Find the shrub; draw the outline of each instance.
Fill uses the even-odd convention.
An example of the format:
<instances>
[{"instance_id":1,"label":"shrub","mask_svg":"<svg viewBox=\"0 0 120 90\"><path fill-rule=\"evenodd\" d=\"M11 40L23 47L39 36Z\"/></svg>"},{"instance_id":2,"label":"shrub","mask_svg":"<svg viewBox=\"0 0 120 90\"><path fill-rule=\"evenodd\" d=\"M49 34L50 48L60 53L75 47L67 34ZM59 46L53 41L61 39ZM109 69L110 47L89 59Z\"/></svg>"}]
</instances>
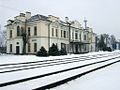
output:
<instances>
[{"instance_id":1,"label":"shrub","mask_svg":"<svg viewBox=\"0 0 120 90\"><path fill-rule=\"evenodd\" d=\"M66 49L62 48L61 47L60 54L61 55L67 55Z\"/></svg>"},{"instance_id":2,"label":"shrub","mask_svg":"<svg viewBox=\"0 0 120 90\"><path fill-rule=\"evenodd\" d=\"M107 51L111 52L113 50L109 47L107 47Z\"/></svg>"},{"instance_id":3,"label":"shrub","mask_svg":"<svg viewBox=\"0 0 120 90\"><path fill-rule=\"evenodd\" d=\"M49 49L49 55L53 56L57 56L60 55L59 52L57 45L53 44L52 45Z\"/></svg>"},{"instance_id":4,"label":"shrub","mask_svg":"<svg viewBox=\"0 0 120 90\"><path fill-rule=\"evenodd\" d=\"M109 47L105 47L104 46L103 51L107 51L111 52L113 50Z\"/></svg>"},{"instance_id":5,"label":"shrub","mask_svg":"<svg viewBox=\"0 0 120 90\"><path fill-rule=\"evenodd\" d=\"M37 51L36 56L48 56L48 54L45 48L42 46L38 52Z\"/></svg>"}]
</instances>

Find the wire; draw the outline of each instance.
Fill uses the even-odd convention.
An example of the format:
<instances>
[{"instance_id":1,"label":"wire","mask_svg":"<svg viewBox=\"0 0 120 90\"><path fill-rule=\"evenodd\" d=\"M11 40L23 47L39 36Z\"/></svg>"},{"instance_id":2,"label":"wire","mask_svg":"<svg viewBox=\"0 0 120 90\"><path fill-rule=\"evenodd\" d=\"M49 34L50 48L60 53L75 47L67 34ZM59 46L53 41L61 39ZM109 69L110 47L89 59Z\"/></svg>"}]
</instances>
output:
<instances>
[{"instance_id":1,"label":"wire","mask_svg":"<svg viewBox=\"0 0 120 90\"><path fill-rule=\"evenodd\" d=\"M24 10L22 10L15 8L3 5L0 5L1 8L7 9L18 12L22 12Z\"/></svg>"}]
</instances>

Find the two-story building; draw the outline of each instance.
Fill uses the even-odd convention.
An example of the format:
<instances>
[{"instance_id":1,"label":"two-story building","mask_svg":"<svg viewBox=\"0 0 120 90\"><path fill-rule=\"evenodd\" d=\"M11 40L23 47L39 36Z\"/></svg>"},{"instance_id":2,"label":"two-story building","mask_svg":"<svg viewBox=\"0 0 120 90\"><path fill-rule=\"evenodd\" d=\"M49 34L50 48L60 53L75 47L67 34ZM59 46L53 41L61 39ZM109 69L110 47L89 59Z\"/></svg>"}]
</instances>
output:
<instances>
[{"instance_id":1,"label":"two-story building","mask_svg":"<svg viewBox=\"0 0 120 90\"><path fill-rule=\"evenodd\" d=\"M69 25L68 22L68 20L63 21L58 18L60 17L52 16L53 15L44 16L39 14L32 16L31 17L31 12L27 12L24 14L25 13L21 13L13 19L15 20L8 20L7 23L6 27L7 31L7 53L20 54L22 54L24 49L25 49L26 53L29 54L33 54L37 52L42 47L40 46L44 46L46 48L47 52L53 43L57 45L59 49L64 48L70 53L77 53L93 51L95 50L95 33L94 35L92 28L84 29L78 21L71 21ZM24 36L23 37L23 32L26 35ZM24 40L25 38L25 42Z\"/></svg>"}]
</instances>

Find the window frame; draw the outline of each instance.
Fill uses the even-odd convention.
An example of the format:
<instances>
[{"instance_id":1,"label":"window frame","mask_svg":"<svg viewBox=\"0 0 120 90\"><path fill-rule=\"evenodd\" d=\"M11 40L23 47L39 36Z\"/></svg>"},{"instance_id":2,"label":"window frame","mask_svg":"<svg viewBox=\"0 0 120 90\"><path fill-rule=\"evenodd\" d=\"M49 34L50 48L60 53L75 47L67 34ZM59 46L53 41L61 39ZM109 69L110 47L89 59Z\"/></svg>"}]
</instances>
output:
<instances>
[{"instance_id":1,"label":"window frame","mask_svg":"<svg viewBox=\"0 0 120 90\"><path fill-rule=\"evenodd\" d=\"M17 26L17 36L20 36L20 26Z\"/></svg>"},{"instance_id":2,"label":"window frame","mask_svg":"<svg viewBox=\"0 0 120 90\"><path fill-rule=\"evenodd\" d=\"M12 30L10 30L10 38L12 38Z\"/></svg>"},{"instance_id":3,"label":"window frame","mask_svg":"<svg viewBox=\"0 0 120 90\"><path fill-rule=\"evenodd\" d=\"M10 52L12 52L12 47L13 47L11 43L10 45Z\"/></svg>"},{"instance_id":4,"label":"window frame","mask_svg":"<svg viewBox=\"0 0 120 90\"><path fill-rule=\"evenodd\" d=\"M28 43L28 52L31 52L31 45L32 44Z\"/></svg>"},{"instance_id":5,"label":"window frame","mask_svg":"<svg viewBox=\"0 0 120 90\"><path fill-rule=\"evenodd\" d=\"M31 31L29 26L28 29L28 36L31 36Z\"/></svg>"},{"instance_id":6,"label":"window frame","mask_svg":"<svg viewBox=\"0 0 120 90\"><path fill-rule=\"evenodd\" d=\"M37 26L34 26L34 36L38 35L37 34Z\"/></svg>"},{"instance_id":7,"label":"window frame","mask_svg":"<svg viewBox=\"0 0 120 90\"><path fill-rule=\"evenodd\" d=\"M34 52L37 52L37 43L34 43Z\"/></svg>"}]
</instances>

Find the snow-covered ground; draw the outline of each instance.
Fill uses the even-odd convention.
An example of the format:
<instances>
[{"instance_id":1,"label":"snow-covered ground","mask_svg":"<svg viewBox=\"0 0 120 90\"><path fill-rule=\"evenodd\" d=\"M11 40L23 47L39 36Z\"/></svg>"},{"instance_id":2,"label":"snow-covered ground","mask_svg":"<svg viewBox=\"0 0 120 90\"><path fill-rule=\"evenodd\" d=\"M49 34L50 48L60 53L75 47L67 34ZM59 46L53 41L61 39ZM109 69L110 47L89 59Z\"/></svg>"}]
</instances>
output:
<instances>
[{"instance_id":1,"label":"snow-covered ground","mask_svg":"<svg viewBox=\"0 0 120 90\"><path fill-rule=\"evenodd\" d=\"M0 83L12 81L21 79L30 77L38 75L43 75L41 74L49 73L55 71L53 72L60 70L68 69L69 68L78 66L83 65L94 62L99 61L105 60L109 58L113 57L112 55L111 57L107 57L95 59L87 61L81 62L70 63L70 64L57 65L49 67L38 68L30 70L16 71L18 72L6 73L0 74ZM78 55L74 55L58 56L42 57L37 57L33 55L24 55L26 56L18 55L1 55L0 58L0 65L4 64L13 63L29 62L34 61L40 61L45 60L58 59L74 57L85 56L91 55L102 54L108 53L109 54L114 53L112 52L93 52L91 53ZM16 90L17 89L21 90L21 89L22 88L22 90L31 90L29 89L32 88L39 87L40 83L44 84L48 83L46 78L42 81L38 79L39 80L34 80L30 82L26 82L21 84L22 87L19 87L21 86L19 85L14 86L16 87L12 86L14 87L9 86L1 88L0 89L7 90L13 89ZM87 89L82 88L82 87L79 89L79 85L80 86L79 84L77 88L75 85L76 88L71 88L72 86L72 83L70 86L65 84L65 85L58 87L54 88L54 90L67 90L68 87L69 89L69 90L90 90L89 88ZM86 87L90 82L86 82L82 78L83 81L79 81L81 82L80 83L83 87L85 86L82 84L81 83L83 83L83 82L86 83ZM87 70L88 68L88 70L94 67L87 67L87 69L84 69L83 67L83 71ZM70 73L74 74L75 73L71 72L66 76L71 75ZM100 90L110 90L108 89L99 89ZM79 71L74 71L78 73L81 71L77 70ZM52 80L57 78L55 78L51 79L52 77L49 79ZM120 52L120 51L114 51L116 52ZM61 78L65 78L64 76ZM98 90L98 89L93 89L96 90ZM97 66L99 65L94 65ZM98 81L93 81L96 82ZM27 87L30 86L32 87ZM118 54L117 56L119 56ZM66 75L65 73L64 75ZM98 75L97 73L96 75ZM74 83L73 85L74 87ZM94 90L92 89L90 89L92 90ZM116 90L115 88L114 90ZM81 77L80 79L81 80ZM87 81L87 78L86 80Z\"/></svg>"},{"instance_id":2,"label":"snow-covered ground","mask_svg":"<svg viewBox=\"0 0 120 90\"><path fill-rule=\"evenodd\" d=\"M57 59L68 58L82 56L93 55L107 53L111 53L109 52L105 52L99 51L101 52L92 52L85 54L74 54L62 56L56 56L42 57L38 57L34 55L11 55L7 54L9 55L2 54L4 55L0 55L0 64L14 63L18 63L27 62L34 61L38 61L42 60L40 61L46 60ZM118 52L117 50L116 52Z\"/></svg>"},{"instance_id":3,"label":"snow-covered ground","mask_svg":"<svg viewBox=\"0 0 120 90\"><path fill-rule=\"evenodd\" d=\"M49 90L120 90L120 63L117 63L115 64L100 70L93 72L79 78L69 82L65 84Z\"/></svg>"}]
</instances>

